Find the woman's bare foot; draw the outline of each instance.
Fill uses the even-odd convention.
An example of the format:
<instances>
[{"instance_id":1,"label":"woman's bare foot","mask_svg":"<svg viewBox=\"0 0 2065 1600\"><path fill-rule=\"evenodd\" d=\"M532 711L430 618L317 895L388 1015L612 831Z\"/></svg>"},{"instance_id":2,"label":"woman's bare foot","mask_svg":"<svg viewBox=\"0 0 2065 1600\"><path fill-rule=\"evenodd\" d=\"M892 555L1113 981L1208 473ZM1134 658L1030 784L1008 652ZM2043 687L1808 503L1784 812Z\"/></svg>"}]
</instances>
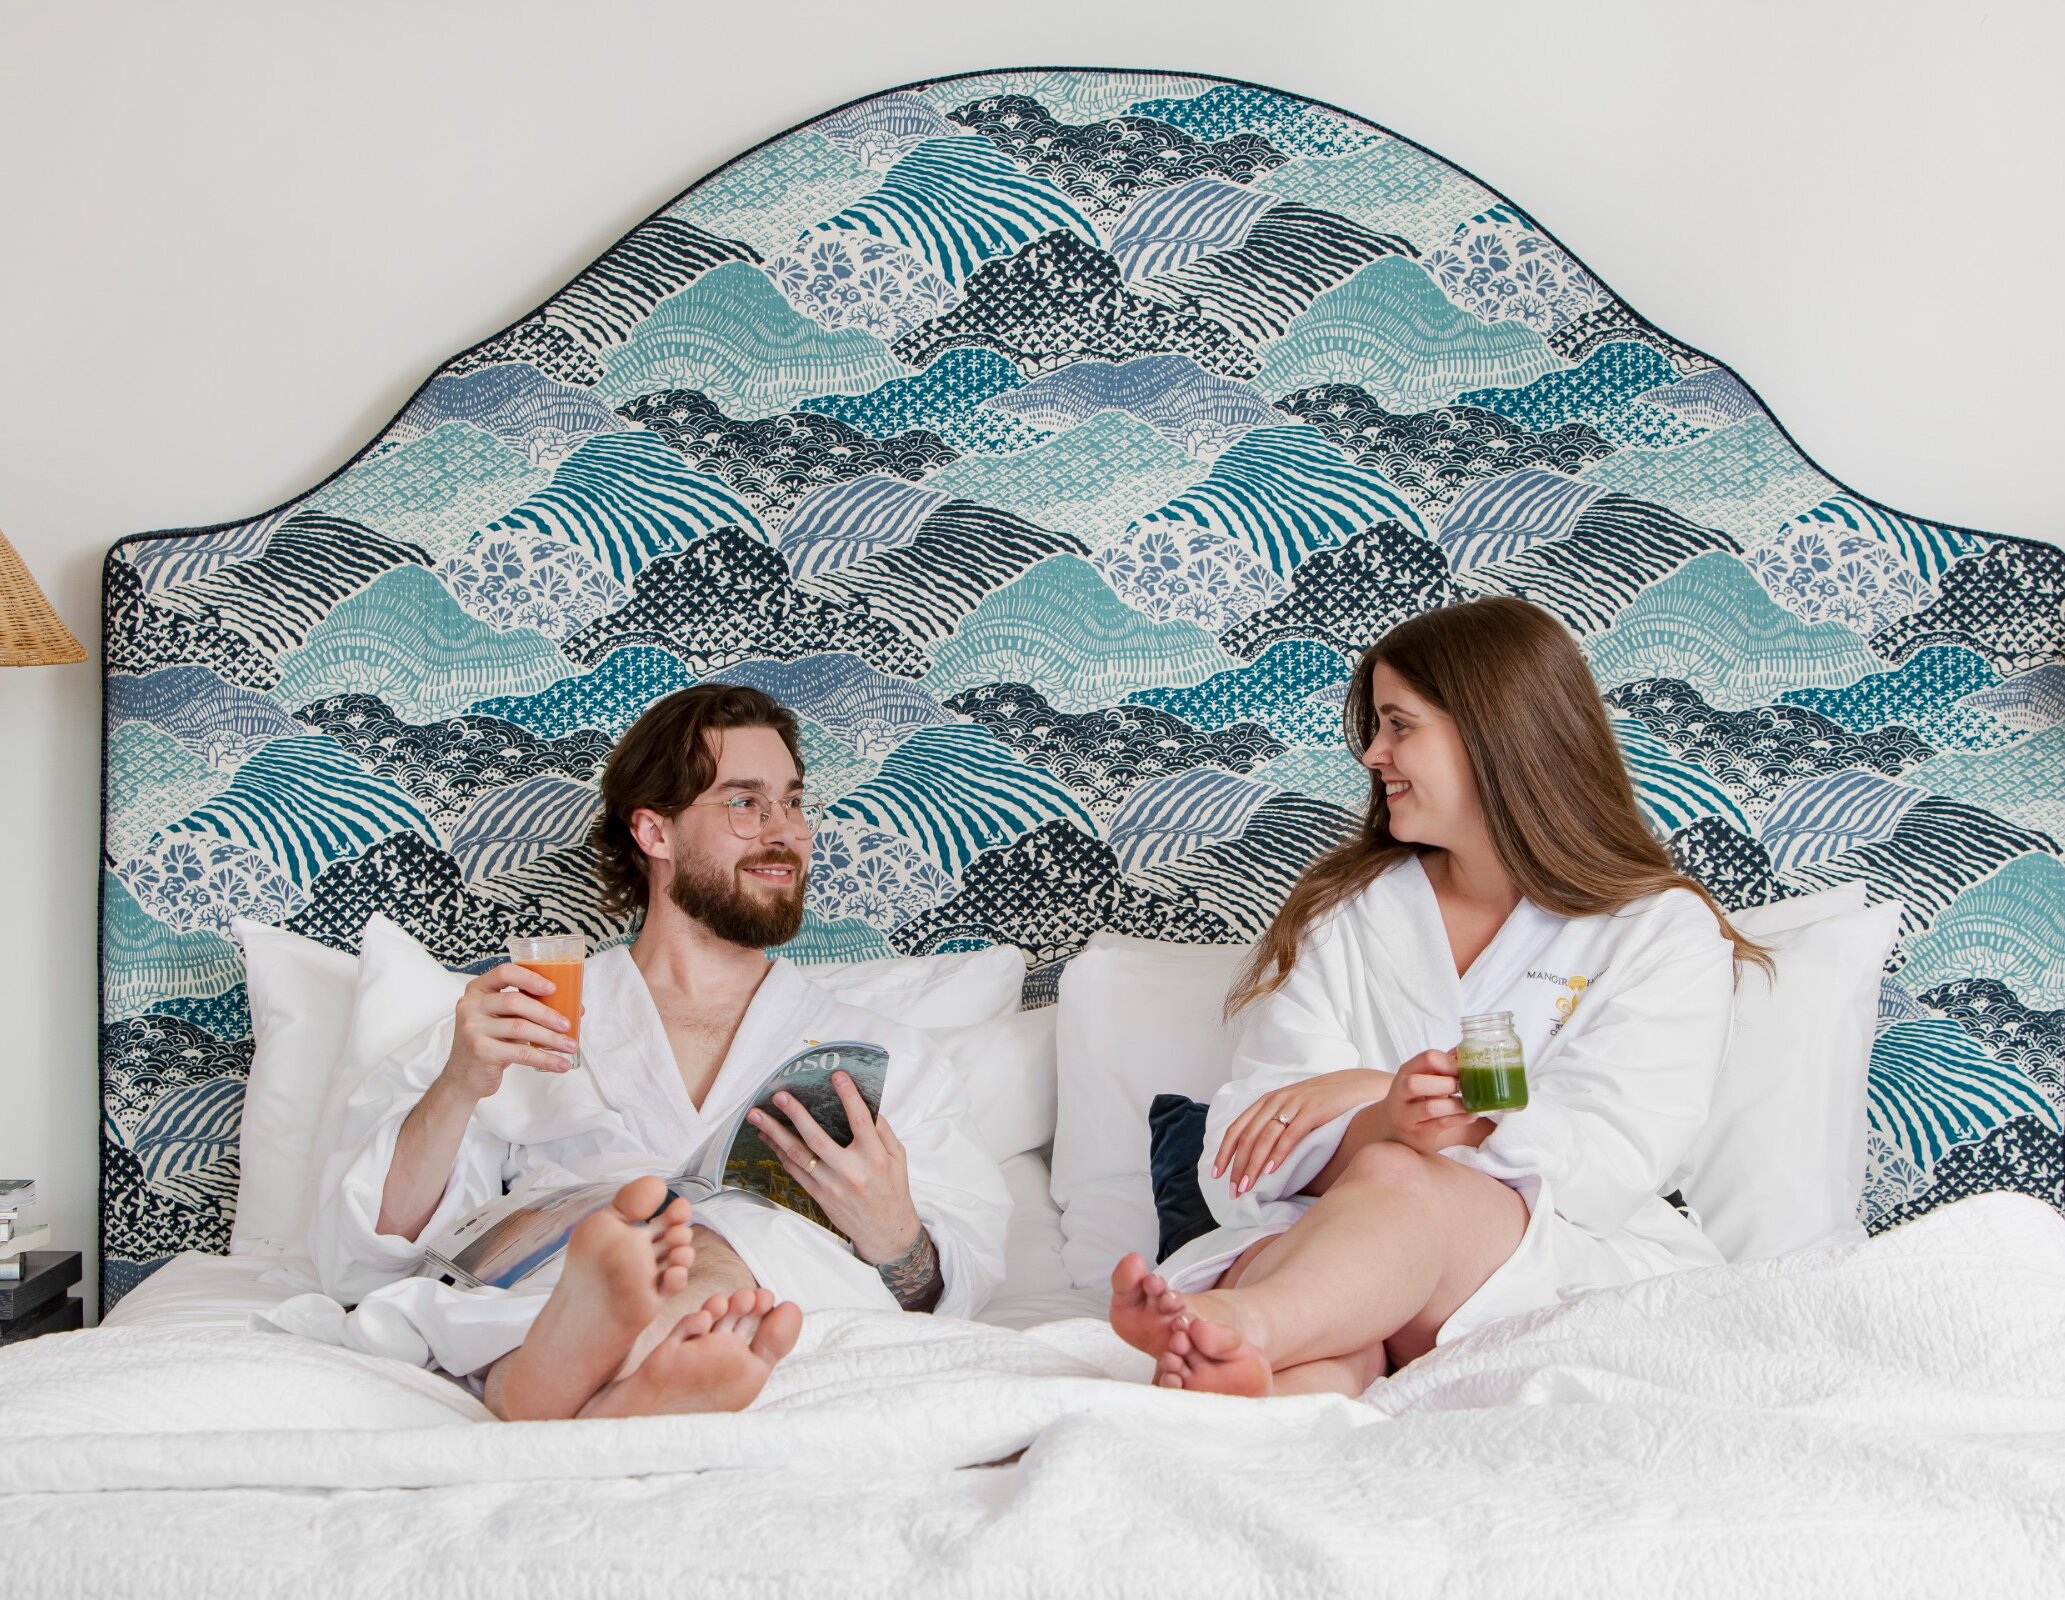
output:
<instances>
[{"instance_id":1,"label":"woman's bare foot","mask_svg":"<svg viewBox=\"0 0 2065 1600\"><path fill-rule=\"evenodd\" d=\"M571 1417L612 1378L666 1296L681 1291L694 1260L689 1204L676 1197L658 1217L653 1215L668 1194L662 1178L648 1176L632 1180L619 1190L611 1206L578 1224L572 1232L559 1281L522 1345L491 1368L483 1396L488 1408L504 1420L539 1420Z\"/></svg>"},{"instance_id":2,"label":"woman's bare foot","mask_svg":"<svg viewBox=\"0 0 2065 1600\"><path fill-rule=\"evenodd\" d=\"M1168 1352L1170 1341L1185 1306L1185 1297L1170 1288L1165 1279L1149 1270L1142 1256L1136 1252L1127 1254L1113 1271L1108 1322L1126 1343L1160 1360Z\"/></svg>"},{"instance_id":3,"label":"woman's bare foot","mask_svg":"<svg viewBox=\"0 0 2065 1600\"><path fill-rule=\"evenodd\" d=\"M1184 1317L1174 1331L1168 1353L1161 1358L1157 1381L1164 1386L1224 1394L1258 1397L1273 1393L1273 1369L1265 1353L1238 1329L1193 1311Z\"/></svg>"},{"instance_id":4,"label":"woman's bare foot","mask_svg":"<svg viewBox=\"0 0 2065 1600\"><path fill-rule=\"evenodd\" d=\"M763 1287L712 1296L700 1310L683 1318L632 1372L597 1392L578 1414L586 1418L742 1411L762 1390L776 1362L792 1351L800 1331L801 1311L791 1302L776 1303L773 1293Z\"/></svg>"}]
</instances>

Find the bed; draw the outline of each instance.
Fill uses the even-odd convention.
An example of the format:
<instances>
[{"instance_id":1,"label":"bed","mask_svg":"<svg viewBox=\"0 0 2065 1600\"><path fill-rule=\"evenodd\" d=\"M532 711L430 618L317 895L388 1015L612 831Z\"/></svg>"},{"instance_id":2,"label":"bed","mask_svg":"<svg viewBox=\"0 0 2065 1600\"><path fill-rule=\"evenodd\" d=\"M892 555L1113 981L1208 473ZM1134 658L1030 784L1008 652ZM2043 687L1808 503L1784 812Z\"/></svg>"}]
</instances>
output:
<instances>
[{"instance_id":1,"label":"bed","mask_svg":"<svg viewBox=\"0 0 2065 1600\"><path fill-rule=\"evenodd\" d=\"M420 1593L1135 1593L1144 1580L1212 1592L1637 1595L2042 1592L2065 1555L2065 763L2065 551L1902 515L1828 478L1725 365L1655 329L1510 200L1421 147L1351 113L1246 83L1159 74L1047 68L926 81L853 102L771 140L689 187L529 316L440 368L380 435L331 479L252 521L125 539L108 557L102 919L102 1327L0 1353L0 1536L36 1593ZM1721 1117L1693 1181L1729 1236L1731 1265L1576 1299L1443 1347L1365 1397L1245 1402L1157 1391L1095 1315L1115 1247L1154 1235L1145 1105L1160 1089L1209 1094L1220 1039L1210 998L1304 861L1341 834L1366 791L1338 731L1354 651L1405 615L1487 592L1522 595L1565 619L1593 663L1651 823L1730 910L1785 939L1792 992L1738 1023L1739 1083L1783 1066L1813 1129ZM291 1191L307 1160L292 1131L366 997L374 929L463 972L524 931L626 936L594 906L584 834L608 744L657 696L714 677L764 687L801 713L812 783L831 801L796 959L933 992L1009 966L1009 990L942 1015L1017 1200L1006 1289L980 1322L827 1315L744 1417L490 1426L463 1386L266 1328L262 1317L296 1292Z\"/></svg>"}]
</instances>

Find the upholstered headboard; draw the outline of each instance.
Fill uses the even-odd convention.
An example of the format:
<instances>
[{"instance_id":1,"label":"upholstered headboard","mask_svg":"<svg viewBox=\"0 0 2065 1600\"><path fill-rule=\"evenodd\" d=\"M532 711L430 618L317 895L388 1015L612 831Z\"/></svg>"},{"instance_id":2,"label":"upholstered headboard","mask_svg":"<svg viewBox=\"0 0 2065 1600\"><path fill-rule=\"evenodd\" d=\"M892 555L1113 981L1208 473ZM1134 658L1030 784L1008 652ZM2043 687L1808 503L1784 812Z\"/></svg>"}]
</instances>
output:
<instances>
[{"instance_id":1,"label":"upholstered headboard","mask_svg":"<svg viewBox=\"0 0 2065 1600\"><path fill-rule=\"evenodd\" d=\"M486 959L513 930L625 931L595 912L584 835L608 746L655 696L710 677L761 685L801 712L812 784L831 799L799 959L925 952L1007 941L1030 952L1035 1004L1094 931L1209 943L1251 938L1301 866L1345 828L1368 792L1340 737L1340 695L1355 653L1399 618L1476 593L1522 594L1568 620L1605 688L1647 811L1682 861L1734 907L1853 877L1908 907L1873 1056L1868 1223L1879 1229L1971 1191L2012 1187L2065 1206L2058 1123L2065 1044L2065 550L1905 518L1826 477L1728 368L1649 325L1505 197L1408 140L1339 110L1237 81L1037 69L926 82L853 103L770 141L690 187L531 315L441 367L379 436L333 478L254 521L125 539L107 559L102 1013L104 1298L115 1299L174 1251L225 1244L250 1024L229 916L248 913L348 950L379 909L457 966Z\"/></svg>"}]
</instances>

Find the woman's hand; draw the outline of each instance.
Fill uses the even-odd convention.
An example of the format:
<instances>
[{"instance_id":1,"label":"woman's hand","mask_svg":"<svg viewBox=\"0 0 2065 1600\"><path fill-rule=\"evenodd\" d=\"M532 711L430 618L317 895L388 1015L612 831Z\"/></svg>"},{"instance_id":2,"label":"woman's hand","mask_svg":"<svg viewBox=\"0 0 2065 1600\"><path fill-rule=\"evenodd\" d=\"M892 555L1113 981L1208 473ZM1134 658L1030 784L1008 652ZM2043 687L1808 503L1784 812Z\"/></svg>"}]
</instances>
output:
<instances>
[{"instance_id":1,"label":"woman's hand","mask_svg":"<svg viewBox=\"0 0 2065 1600\"><path fill-rule=\"evenodd\" d=\"M910 1194L906 1153L886 1120L874 1118L850 1076L839 1070L830 1080L844 1108L854 1138L843 1147L821 1127L799 1099L785 1092L776 1094L775 1106L793 1128L757 1108L747 1113L750 1122L782 1161L783 1166L851 1242L856 1256L872 1266L894 1261L910 1249L922 1227Z\"/></svg>"},{"instance_id":2,"label":"woman's hand","mask_svg":"<svg viewBox=\"0 0 2065 1600\"><path fill-rule=\"evenodd\" d=\"M567 1021L536 998L553 992L555 986L540 974L506 962L469 981L456 1005L454 1040L441 1076L452 1096L476 1102L496 1094L506 1068L517 1065L560 1074L574 1067L576 1046Z\"/></svg>"},{"instance_id":3,"label":"woman's hand","mask_svg":"<svg viewBox=\"0 0 2065 1600\"><path fill-rule=\"evenodd\" d=\"M1244 1194L1260 1178L1274 1171L1304 1137L1356 1106L1383 1098L1392 1075L1369 1069L1350 1069L1321 1075L1269 1092L1246 1109L1225 1132L1212 1173L1214 1178L1230 1173L1233 1194Z\"/></svg>"},{"instance_id":4,"label":"woman's hand","mask_svg":"<svg viewBox=\"0 0 2065 1600\"><path fill-rule=\"evenodd\" d=\"M1383 1100L1372 1111L1378 1136L1428 1154L1459 1144L1480 1145L1497 1125L1489 1119L1463 1111L1455 1052L1428 1050L1400 1065Z\"/></svg>"}]
</instances>

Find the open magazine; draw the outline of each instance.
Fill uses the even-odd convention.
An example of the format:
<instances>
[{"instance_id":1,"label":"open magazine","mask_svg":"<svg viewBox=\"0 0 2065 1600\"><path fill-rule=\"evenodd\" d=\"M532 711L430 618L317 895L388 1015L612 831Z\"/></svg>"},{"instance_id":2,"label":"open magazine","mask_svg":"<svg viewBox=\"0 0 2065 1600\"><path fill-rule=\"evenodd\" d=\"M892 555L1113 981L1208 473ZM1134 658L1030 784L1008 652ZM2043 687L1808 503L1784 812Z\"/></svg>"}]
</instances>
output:
<instances>
[{"instance_id":1,"label":"open magazine","mask_svg":"<svg viewBox=\"0 0 2065 1600\"><path fill-rule=\"evenodd\" d=\"M774 1150L744 1117L756 1107L785 1128L790 1122L773 1104L778 1091L790 1093L828 1135L842 1145L851 1143L853 1132L831 1076L838 1070L849 1074L872 1115L878 1115L889 1057L877 1043L842 1041L815 1042L781 1062L762 1083L756 1095L706 1138L669 1180L669 1191L694 1201L720 1191L748 1192L839 1233L804 1189L791 1178ZM465 1287L512 1288L560 1256L575 1225L609 1205L624 1179L507 1196L468 1215L427 1247L430 1272Z\"/></svg>"}]
</instances>

